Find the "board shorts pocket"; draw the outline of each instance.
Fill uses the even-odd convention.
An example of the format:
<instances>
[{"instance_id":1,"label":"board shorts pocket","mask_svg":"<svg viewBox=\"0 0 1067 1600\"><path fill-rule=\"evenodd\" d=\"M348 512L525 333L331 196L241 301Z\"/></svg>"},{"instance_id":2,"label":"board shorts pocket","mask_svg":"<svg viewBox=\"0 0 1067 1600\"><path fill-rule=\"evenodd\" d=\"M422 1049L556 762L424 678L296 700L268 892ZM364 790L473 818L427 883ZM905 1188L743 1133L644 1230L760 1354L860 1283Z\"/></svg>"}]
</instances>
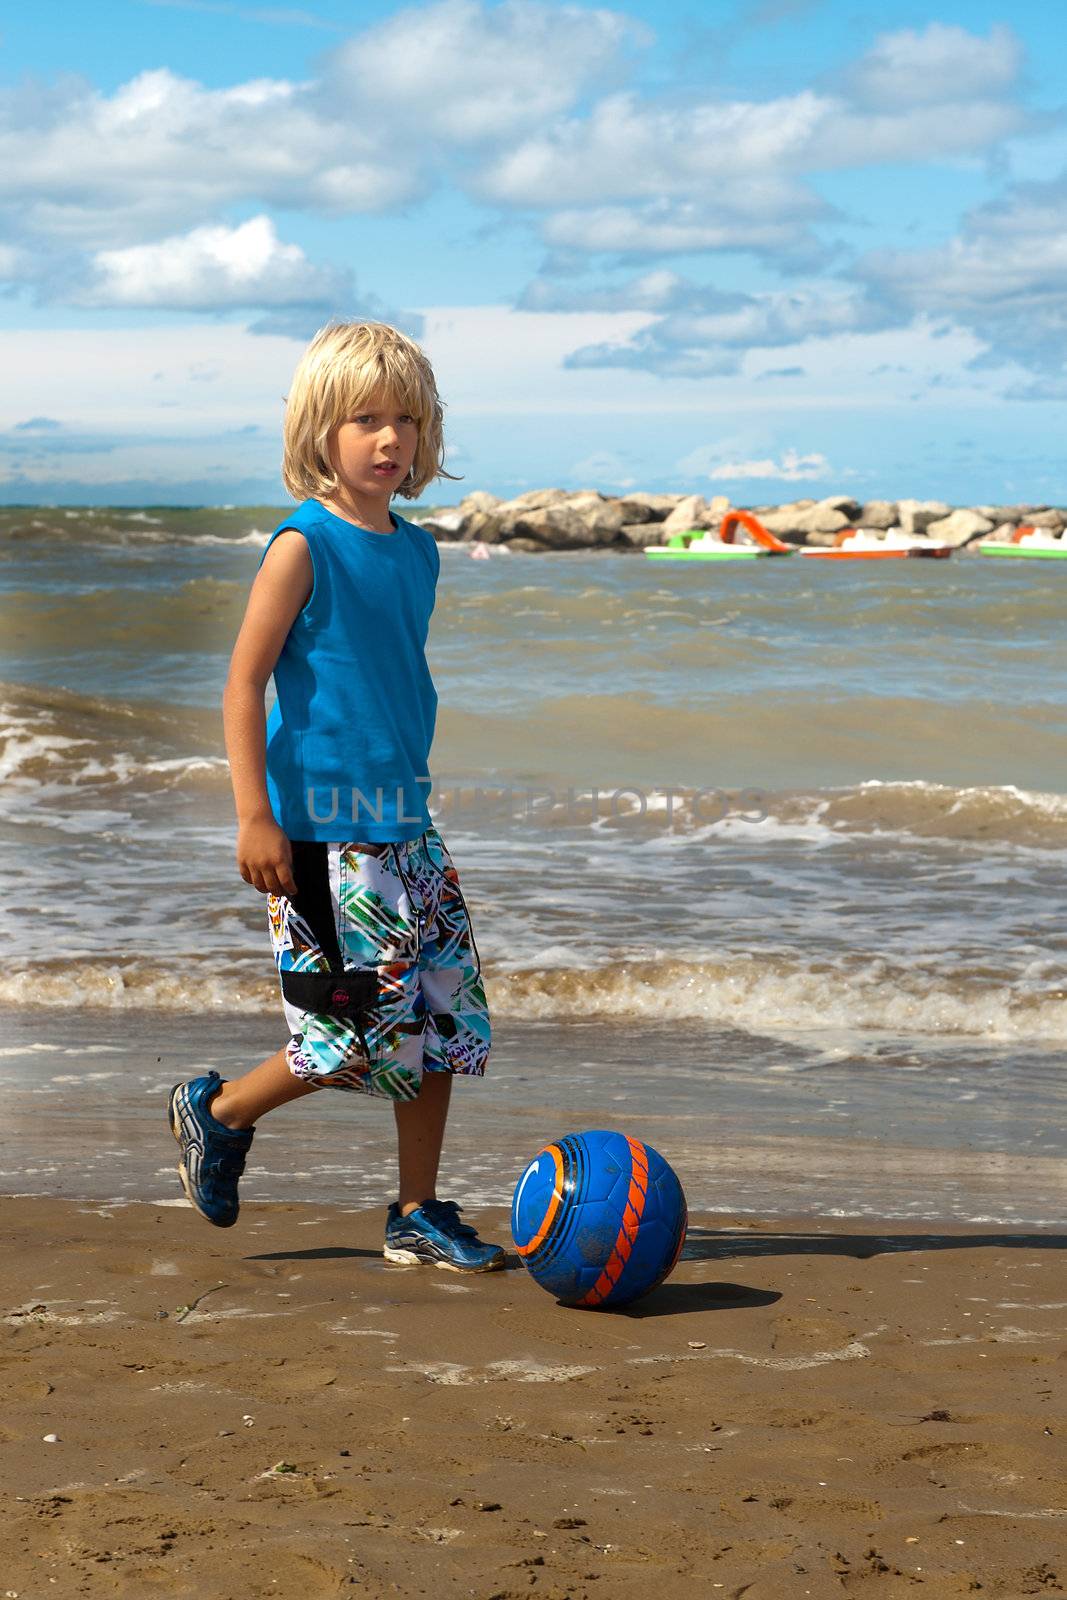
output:
<instances>
[{"instance_id":1,"label":"board shorts pocket","mask_svg":"<svg viewBox=\"0 0 1067 1600\"><path fill-rule=\"evenodd\" d=\"M379 988L377 973L373 969L348 971L341 973L301 971L290 969L279 973L284 999L301 1011L348 1022L359 1037L364 1053L369 1056L366 1035L378 1010Z\"/></svg>"}]
</instances>

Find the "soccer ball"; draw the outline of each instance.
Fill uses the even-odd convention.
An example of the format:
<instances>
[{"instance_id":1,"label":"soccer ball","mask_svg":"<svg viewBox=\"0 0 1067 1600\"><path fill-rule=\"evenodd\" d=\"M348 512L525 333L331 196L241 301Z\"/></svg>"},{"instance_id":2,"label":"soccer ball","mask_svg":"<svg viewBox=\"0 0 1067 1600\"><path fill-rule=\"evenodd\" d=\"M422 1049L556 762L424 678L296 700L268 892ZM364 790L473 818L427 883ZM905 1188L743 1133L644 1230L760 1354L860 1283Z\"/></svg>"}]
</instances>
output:
<instances>
[{"instance_id":1,"label":"soccer ball","mask_svg":"<svg viewBox=\"0 0 1067 1600\"><path fill-rule=\"evenodd\" d=\"M544 1147L525 1168L514 1190L511 1218L512 1236L521 1261L536 1281L565 1305L594 1308L622 1306L649 1292L668 1276L678 1259L686 1235L687 1208L680 1182L668 1162L649 1145L614 1130L593 1130L567 1135Z\"/></svg>"}]
</instances>

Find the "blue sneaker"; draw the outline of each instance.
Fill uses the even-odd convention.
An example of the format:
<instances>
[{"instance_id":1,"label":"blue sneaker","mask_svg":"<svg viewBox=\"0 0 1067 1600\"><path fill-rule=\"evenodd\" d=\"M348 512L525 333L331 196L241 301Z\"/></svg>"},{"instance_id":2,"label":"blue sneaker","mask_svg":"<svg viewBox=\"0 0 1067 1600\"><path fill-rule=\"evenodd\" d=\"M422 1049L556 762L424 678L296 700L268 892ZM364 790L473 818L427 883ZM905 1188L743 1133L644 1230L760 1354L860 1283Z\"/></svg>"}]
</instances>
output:
<instances>
[{"instance_id":1,"label":"blue sneaker","mask_svg":"<svg viewBox=\"0 0 1067 1600\"><path fill-rule=\"evenodd\" d=\"M456 1202L429 1199L405 1217L401 1214L399 1202L392 1203L388 1211L383 1254L388 1261L403 1264L427 1263L462 1272L484 1272L504 1268L505 1252L502 1246L480 1242L474 1229L459 1220L460 1208Z\"/></svg>"},{"instance_id":2,"label":"blue sneaker","mask_svg":"<svg viewBox=\"0 0 1067 1600\"><path fill-rule=\"evenodd\" d=\"M207 1074L175 1086L170 1093L168 1108L169 1125L181 1149L178 1171L185 1194L191 1204L209 1221L219 1227L231 1227L239 1217L238 1181L245 1168L245 1157L253 1139L255 1129L231 1130L212 1116L207 1104L224 1082L213 1069Z\"/></svg>"}]
</instances>

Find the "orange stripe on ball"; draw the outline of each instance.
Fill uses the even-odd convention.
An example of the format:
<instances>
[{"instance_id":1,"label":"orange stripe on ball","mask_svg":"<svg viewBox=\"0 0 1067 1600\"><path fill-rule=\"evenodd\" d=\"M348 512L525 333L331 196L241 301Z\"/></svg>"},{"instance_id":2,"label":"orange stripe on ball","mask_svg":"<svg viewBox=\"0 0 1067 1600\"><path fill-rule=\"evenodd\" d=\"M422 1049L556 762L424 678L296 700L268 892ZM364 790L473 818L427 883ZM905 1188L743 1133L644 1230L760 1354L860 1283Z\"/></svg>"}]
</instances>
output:
<instances>
[{"instance_id":1,"label":"orange stripe on ball","mask_svg":"<svg viewBox=\"0 0 1067 1600\"><path fill-rule=\"evenodd\" d=\"M608 1261L600 1276L592 1288L578 1304L582 1306L593 1306L601 1303L617 1284L633 1250L646 1203L648 1180L647 1152L642 1143L625 1136L631 1153L631 1178L620 1227Z\"/></svg>"},{"instance_id":2,"label":"orange stripe on ball","mask_svg":"<svg viewBox=\"0 0 1067 1600\"><path fill-rule=\"evenodd\" d=\"M549 1153L553 1156L556 1172L556 1179L552 1195L544 1217L536 1234L524 1245L515 1245L520 1257L526 1257L536 1251L543 1242L559 1209L562 1197L564 1171L562 1153L559 1147L554 1144L545 1148L538 1156Z\"/></svg>"}]
</instances>

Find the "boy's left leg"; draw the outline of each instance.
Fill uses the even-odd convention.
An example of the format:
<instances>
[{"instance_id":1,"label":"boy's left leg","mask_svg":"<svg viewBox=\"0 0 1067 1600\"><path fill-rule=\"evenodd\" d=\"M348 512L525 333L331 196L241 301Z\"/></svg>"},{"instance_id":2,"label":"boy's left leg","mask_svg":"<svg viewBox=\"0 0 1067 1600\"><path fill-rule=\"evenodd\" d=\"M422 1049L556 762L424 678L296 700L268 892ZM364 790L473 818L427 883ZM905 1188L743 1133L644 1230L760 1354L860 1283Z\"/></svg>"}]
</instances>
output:
<instances>
[{"instance_id":1,"label":"boy's left leg","mask_svg":"<svg viewBox=\"0 0 1067 1600\"><path fill-rule=\"evenodd\" d=\"M394 1102L399 1170L399 1210L406 1217L426 1200L436 1200L436 1182L451 1093L452 1073L447 1071L428 1071L423 1074L419 1095L413 1100Z\"/></svg>"},{"instance_id":2,"label":"boy's left leg","mask_svg":"<svg viewBox=\"0 0 1067 1600\"><path fill-rule=\"evenodd\" d=\"M384 1255L398 1263L424 1262L461 1271L490 1271L505 1266L503 1247L481 1241L474 1229L460 1219L457 1202L437 1199L436 1180L454 1073L482 1075L489 1050L489 1017L468 915L455 866L436 829L431 827L418 842L402 848L405 885L425 923L419 958L419 982L426 1014L419 1093L413 1100L394 1103L400 1174L400 1199L388 1208Z\"/></svg>"},{"instance_id":3,"label":"boy's left leg","mask_svg":"<svg viewBox=\"0 0 1067 1600\"><path fill-rule=\"evenodd\" d=\"M402 1264L431 1264L457 1271L482 1272L504 1268L506 1259L503 1247L480 1240L474 1228L460 1220L460 1208L455 1201L441 1201L436 1196L436 1179L451 1093L452 1073L446 1070L425 1070L416 1099L394 1103L400 1180L400 1199L389 1206L383 1252L387 1260Z\"/></svg>"}]
</instances>

